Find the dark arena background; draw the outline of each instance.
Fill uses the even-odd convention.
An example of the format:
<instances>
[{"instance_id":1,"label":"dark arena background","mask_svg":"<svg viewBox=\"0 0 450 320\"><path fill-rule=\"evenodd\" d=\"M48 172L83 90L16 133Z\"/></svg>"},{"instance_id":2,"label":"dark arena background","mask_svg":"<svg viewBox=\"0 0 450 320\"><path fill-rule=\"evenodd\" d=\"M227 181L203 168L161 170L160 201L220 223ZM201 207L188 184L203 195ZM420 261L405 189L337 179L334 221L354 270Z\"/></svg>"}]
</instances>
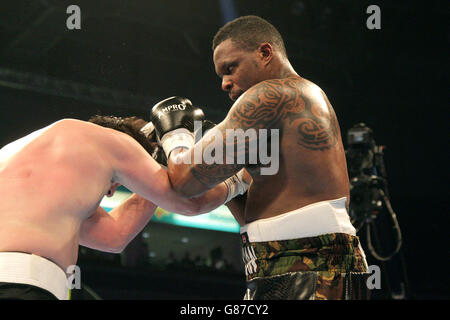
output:
<instances>
[{"instance_id":1,"label":"dark arena background","mask_svg":"<svg viewBox=\"0 0 450 320\"><path fill-rule=\"evenodd\" d=\"M212 38L220 26L236 17L251 14L261 16L277 27L285 40L288 56L295 70L302 76L318 84L327 94L337 114L346 149L351 149L346 135L357 123L363 123L372 130L376 145L384 146L383 156L390 203L397 219L399 228L394 227L391 214L384 205L367 216L357 217L362 224L358 232L371 265L377 266L381 272L381 286L372 290L372 299L441 300L450 298L448 171L448 47L450 38L448 1L347 1L294 0L278 1L258 0L149 1L105 0L87 1L35 0L0 1L0 147L46 125L63 118L87 119L94 114L125 116L135 115L148 119L151 105L167 97L177 95L189 97L212 121L221 122L232 104L220 87L220 80L214 72L211 46ZM189 221L167 212L158 213L121 254L104 253L80 247L78 265L81 270L81 289L72 291L73 300L100 299L209 299L214 300L241 299L246 289L238 230L226 211L221 211L209 218ZM70 5L78 5L81 15L80 29L68 29L67 22L71 14L66 11ZM380 29L369 29L367 23L371 14L365 11L371 5L377 5L381 11ZM371 236L368 244L367 227L370 223ZM127 189L120 189L119 195L127 195ZM374 192L375 187L369 187L367 192ZM392 257L380 260L379 255Z\"/></svg>"}]
</instances>

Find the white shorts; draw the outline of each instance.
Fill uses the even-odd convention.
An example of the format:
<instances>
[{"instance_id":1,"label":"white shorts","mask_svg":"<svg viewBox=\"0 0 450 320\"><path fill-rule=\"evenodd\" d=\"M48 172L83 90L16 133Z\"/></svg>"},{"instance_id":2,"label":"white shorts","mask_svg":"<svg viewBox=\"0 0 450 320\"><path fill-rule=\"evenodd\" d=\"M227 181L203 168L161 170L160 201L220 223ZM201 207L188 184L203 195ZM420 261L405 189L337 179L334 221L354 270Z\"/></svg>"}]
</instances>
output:
<instances>
[{"instance_id":1,"label":"white shorts","mask_svg":"<svg viewBox=\"0 0 450 320\"><path fill-rule=\"evenodd\" d=\"M337 199L324 201L311 204L301 208L273 217L264 219L260 219L245 225L240 228L240 234L247 233L249 243L256 242L261 242L287 240L312 237L333 233L343 233L356 236L356 230L352 224L345 205L346 201L346 197ZM364 252L360 244L358 244L364 259L366 260ZM366 268L368 263L365 260Z\"/></svg>"},{"instance_id":2,"label":"white shorts","mask_svg":"<svg viewBox=\"0 0 450 320\"><path fill-rule=\"evenodd\" d=\"M16 252L0 252L0 282L15 283L32 285L48 291L60 300L68 300L69 294L69 288L66 273L57 265L49 260L36 255Z\"/></svg>"},{"instance_id":3,"label":"white shorts","mask_svg":"<svg viewBox=\"0 0 450 320\"><path fill-rule=\"evenodd\" d=\"M271 218L257 220L241 227L240 232L242 233L247 232L250 242L261 242L294 239L317 236L332 233L344 233L356 236L356 231L350 221L345 205L346 197L338 199L318 202Z\"/></svg>"}]
</instances>

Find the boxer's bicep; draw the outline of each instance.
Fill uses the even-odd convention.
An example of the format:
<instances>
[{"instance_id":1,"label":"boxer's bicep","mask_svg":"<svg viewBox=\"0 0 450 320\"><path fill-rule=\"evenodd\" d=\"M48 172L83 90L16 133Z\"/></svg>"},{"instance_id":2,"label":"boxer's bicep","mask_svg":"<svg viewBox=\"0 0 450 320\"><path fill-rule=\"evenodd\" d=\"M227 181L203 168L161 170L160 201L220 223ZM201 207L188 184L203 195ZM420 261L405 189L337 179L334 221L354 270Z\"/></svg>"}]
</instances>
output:
<instances>
[{"instance_id":1,"label":"boxer's bicep","mask_svg":"<svg viewBox=\"0 0 450 320\"><path fill-rule=\"evenodd\" d=\"M86 247L97 250L108 252L117 252L121 246L121 242L117 234L117 226L113 218L102 208L98 207L95 213L87 219L82 222L80 229L79 244Z\"/></svg>"}]
</instances>

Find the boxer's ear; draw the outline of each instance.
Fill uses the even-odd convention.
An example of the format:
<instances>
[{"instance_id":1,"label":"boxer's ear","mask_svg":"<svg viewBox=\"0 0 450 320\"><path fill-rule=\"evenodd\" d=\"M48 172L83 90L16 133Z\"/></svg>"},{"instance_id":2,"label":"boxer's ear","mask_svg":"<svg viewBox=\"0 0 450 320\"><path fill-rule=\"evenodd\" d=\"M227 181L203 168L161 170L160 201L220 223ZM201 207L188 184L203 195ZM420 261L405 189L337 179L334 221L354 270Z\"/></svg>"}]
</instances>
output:
<instances>
[{"instance_id":1,"label":"boxer's ear","mask_svg":"<svg viewBox=\"0 0 450 320\"><path fill-rule=\"evenodd\" d=\"M267 42L261 43L257 50L258 55L263 63L266 64L267 64L272 60L273 56L273 48L271 44Z\"/></svg>"}]
</instances>

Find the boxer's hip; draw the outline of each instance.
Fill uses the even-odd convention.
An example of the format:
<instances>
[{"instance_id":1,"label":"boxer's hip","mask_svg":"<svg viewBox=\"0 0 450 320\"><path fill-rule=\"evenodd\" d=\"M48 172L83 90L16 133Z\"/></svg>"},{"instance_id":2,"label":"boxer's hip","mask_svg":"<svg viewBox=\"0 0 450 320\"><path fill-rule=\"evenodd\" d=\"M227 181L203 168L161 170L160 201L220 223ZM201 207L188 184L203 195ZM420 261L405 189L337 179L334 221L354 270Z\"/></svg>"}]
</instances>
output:
<instances>
[{"instance_id":1,"label":"boxer's hip","mask_svg":"<svg viewBox=\"0 0 450 320\"><path fill-rule=\"evenodd\" d=\"M69 289L67 283L67 278L66 274L61 268L51 261L36 255L26 253L14 252L0 252L0 283L7 283L12 284L27 285L40 288L49 292L58 299L65 300L69 298Z\"/></svg>"},{"instance_id":2,"label":"boxer's hip","mask_svg":"<svg viewBox=\"0 0 450 320\"><path fill-rule=\"evenodd\" d=\"M243 257L248 287L247 298L293 299L316 298L345 298L345 291L356 287L350 285L359 277L364 278L367 273L367 263L354 228L351 223L345 208L345 198L321 202L272 218L259 220L246 225L241 228L241 236L243 247Z\"/></svg>"}]
</instances>

